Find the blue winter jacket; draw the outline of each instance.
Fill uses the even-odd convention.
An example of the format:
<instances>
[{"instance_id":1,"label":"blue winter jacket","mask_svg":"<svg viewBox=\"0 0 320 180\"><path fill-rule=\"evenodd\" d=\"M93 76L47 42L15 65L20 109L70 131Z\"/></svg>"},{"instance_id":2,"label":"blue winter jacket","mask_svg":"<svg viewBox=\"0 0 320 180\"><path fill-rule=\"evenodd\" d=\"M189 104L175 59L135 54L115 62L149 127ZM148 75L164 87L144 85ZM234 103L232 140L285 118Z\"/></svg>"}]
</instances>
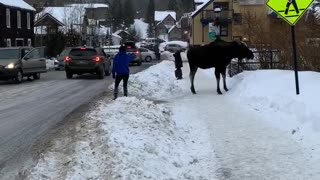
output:
<instances>
[{"instance_id":1,"label":"blue winter jacket","mask_svg":"<svg viewBox=\"0 0 320 180\"><path fill-rule=\"evenodd\" d=\"M113 61L113 65L112 72L113 76L118 75L129 75L130 71L129 70L129 63L133 60L135 59L135 55L131 54L128 55L124 50L123 52L119 52L115 57Z\"/></svg>"}]
</instances>

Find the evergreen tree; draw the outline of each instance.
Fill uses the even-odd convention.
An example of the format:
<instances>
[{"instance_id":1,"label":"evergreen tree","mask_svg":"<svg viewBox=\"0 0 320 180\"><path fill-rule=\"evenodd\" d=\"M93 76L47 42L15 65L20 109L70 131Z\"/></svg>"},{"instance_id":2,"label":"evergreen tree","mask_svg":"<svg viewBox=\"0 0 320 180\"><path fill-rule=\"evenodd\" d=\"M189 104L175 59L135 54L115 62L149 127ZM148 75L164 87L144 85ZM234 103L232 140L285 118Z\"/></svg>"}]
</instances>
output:
<instances>
[{"instance_id":1,"label":"evergreen tree","mask_svg":"<svg viewBox=\"0 0 320 180\"><path fill-rule=\"evenodd\" d=\"M135 13L133 8L132 1L130 0L126 0L124 7L124 13L123 11L124 19L125 26L129 28L131 24L132 25L134 23Z\"/></svg>"},{"instance_id":2,"label":"evergreen tree","mask_svg":"<svg viewBox=\"0 0 320 180\"><path fill-rule=\"evenodd\" d=\"M121 2L120 0L114 0L111 5L110 10L112 20L111 18L111 20L113 28L114 31L121 28L121 27L123 23L122 7Z\"/></svg>"},{"instance_id":3,"label":"evergreen tree","mask_svg":"<svg viewBox=\"0 0 320 180\"><path fill-rule=\"evenodd\" d=\"M149 25L148 29L148 33L147 31L149 37L154 37L155 35L154 29L155 27L155 7L154 0L149 0L149 3L146 15L146 21Z\"/></svg>"},{"instance_id":4,"label":"evergreen tree","mask_svg":"<svg viewBox=\"0 0 320 180\"><path fill-rule=\"evenodd\" d=\"M193 0L181 0L181 7L183 8L184 12L192 12L194 9L194 4Z\"/></svg>"},{"instance_id":5,"label":"evergreen tree","mask_svg":"<svg viewBox=\"0 0 320 180\"><path fill-rule=\"evenodd\" d=\"M178 4L176 0L169 0L168 6L168 10L171 10L177 12L178 10Z\"/></svg>"}]
</instances>

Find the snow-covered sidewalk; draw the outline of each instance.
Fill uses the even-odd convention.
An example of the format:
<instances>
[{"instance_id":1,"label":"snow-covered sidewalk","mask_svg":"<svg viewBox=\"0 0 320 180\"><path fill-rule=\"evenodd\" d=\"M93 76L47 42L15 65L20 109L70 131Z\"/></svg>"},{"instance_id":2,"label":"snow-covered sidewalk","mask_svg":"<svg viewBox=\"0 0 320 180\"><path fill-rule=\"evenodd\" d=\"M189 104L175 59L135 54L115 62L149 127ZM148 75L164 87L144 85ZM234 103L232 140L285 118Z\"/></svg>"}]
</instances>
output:
<instances>
[{"instance_id":1,"label":"snow-covered sidewalk","mask_svg":"<svg viewBox=\"0 0 320 180\"><path fill-rule=\"evenodd\" d=\"M83 123L76 127L78 134L74 137L66 137L55 140L54 145L45 152L35 167L29 170L28 179L104 179L113 180L174 179L207 180L222 179L247 180L266 179L303 180L307 179L316 180L320 178L320 166L319 155L320 145L311 140L320 137L316 130L311 130L307 132L298 130L292 131L292 124L306 127L295 119L291 119L294 108L296 102L293 97L290 113L283 110L281 104L270 96L266 97L260 92L263 85L254 88L257 93L250 91L250 87L258 81L249 83L245 80L251 75L244 76L240 74L231 80L230 92L226 93L222 96L217 95L213 70L199 70L196 76L195 85L198 95L190 94L188 74L189 70L186 63L184 69L184 79L180 81L174 79L174 62L165 61L129 78L129 91L132 97L124 98L120 97L115 102L108 99L101 100L86 116ZM304 136L305 141L295 138L297 134ZM318 112L314 109L308 113L309 117ZM301 101L308 107L308 100L302 98ZM278 120L285 120L273 124L272 118ZM274 107L281 107L276 111L272 111ZM61 145L68 145L69 151ZM255 105L256 101L260 102L260 106ZM274 97L278 97L273 90Z\"/></svg>"}]
</instances>

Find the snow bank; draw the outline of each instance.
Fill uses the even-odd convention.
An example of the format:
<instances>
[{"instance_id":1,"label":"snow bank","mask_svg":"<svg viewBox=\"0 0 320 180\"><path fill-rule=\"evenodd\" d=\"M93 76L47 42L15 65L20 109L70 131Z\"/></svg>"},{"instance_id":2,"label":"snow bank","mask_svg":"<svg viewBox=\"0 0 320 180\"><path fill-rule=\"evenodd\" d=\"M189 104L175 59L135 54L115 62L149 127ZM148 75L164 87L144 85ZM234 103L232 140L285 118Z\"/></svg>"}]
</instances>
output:
<instances>
[{"instance_id":1,"label":"snow bank","mask_svg":"<svg viewBox=\"0 0 320 180\"><path fill-rule=\"evenodd\" d=\"M179 93L181 90L178 85L174 74L175 66L173 62L169 61L163 61L157 65L152 66L144 71L130 76L128 84L128 88L129 94L136 96L154 99L161 99L163 100L169 98L174 95ZM119 91L122 92L122 83L119 87ZM109 87L113 90L113 85Z\"/></svg>"},{"instance_id":2,"label":"snow bank","mask_svg":"<svg viewBox=\"0 0 320 180\"><path fill-rule=\"evenodd\" d=\"M233 87L233 95L245 104L247 104L261 111L266 111L272 113L285 113L301 123L312 123L314 130L320 132L320 116L318 104L320 101L320 96L316 95L320 92L320 85L315 82L320 82L320 74L315 72L300 72L300 77L301 95L297 96L295 94L294 74L292 71L270 70L265 71L245 72L236 76L232 79Z\"/></svg>"},{"instance_id":3,"label":"snow bank","mask_svg":"<svg viewBox=\"0 0 320 180\"><path fill-rule=\"evenodd\" d=\"M103 122L102 129L109 135L104 138L108 140L107 144L109 148L107 153L112 156L108 162L111 166L110 172L108 172L110 179L200 179L209 179L205 177L207 173L205 169L199 169L201 163L200 159L197 159L198 155L185 152L192 143L183 138L176 126L175 122L171 118L171 111L164 105L155 104L149 101L139 99L133 97L129 98L120 98L115 102L109 105L102 102L99 107L100 111L91 112L90 116L95 117L100 117Z\"/></svg>"},{"instance_id":4,"label":"snow bank","mask_svg":"<svg viewBox=\"0 0 320 180\"><path fill-rule=\"evenodd\" d=\"M46 68L47 70L52 69L55 67L54 63L54 59L46 59Z\"/></svg>"}]
</instances>

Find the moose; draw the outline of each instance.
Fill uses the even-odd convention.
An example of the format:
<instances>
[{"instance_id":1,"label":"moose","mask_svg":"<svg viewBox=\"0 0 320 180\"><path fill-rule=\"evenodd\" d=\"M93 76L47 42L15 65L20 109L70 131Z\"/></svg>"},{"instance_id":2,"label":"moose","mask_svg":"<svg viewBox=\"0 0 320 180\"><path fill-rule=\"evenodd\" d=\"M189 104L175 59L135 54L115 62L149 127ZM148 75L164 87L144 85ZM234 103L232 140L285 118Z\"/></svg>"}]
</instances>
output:
<instances>
[{"instance_id":1,"label":"moose","mask_svg":"<svg viewBox=\"0 0 320 180\"><path fill-rule=\"evenodd\" d=\"M189 75L191 83L191 93L196 94L194 86L194 81L195 75L198 69L198 68L205 69L215 68L215 73L217 84L217 93L221 95L222 93L220 89L220 73L223 77L223 81L224 91L228 91L226 83L226 69L229 64L233 58L243 59L245 58L250 59L254 58L253 52L242 42L238 41L227 42L220 39L219 39L206 45L198 47L191 47L188 52L187 55L190 68L190 75Z\"/></svg>"}]
</instances>

